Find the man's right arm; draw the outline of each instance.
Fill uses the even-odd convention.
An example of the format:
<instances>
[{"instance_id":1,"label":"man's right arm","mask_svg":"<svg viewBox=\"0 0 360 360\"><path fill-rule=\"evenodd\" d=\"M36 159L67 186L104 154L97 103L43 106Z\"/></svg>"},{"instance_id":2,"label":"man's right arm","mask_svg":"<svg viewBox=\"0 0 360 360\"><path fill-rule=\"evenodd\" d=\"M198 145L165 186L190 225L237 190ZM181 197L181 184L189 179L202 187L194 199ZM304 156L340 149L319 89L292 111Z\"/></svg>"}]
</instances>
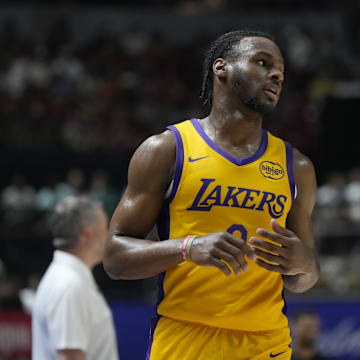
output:
<instances>
[{"instance_id":1,"label":"man's right arm","mask_svg":"<svg viewBox=\"0 0 360 360\"><path fill-rule=\"evenodd\" d=\"M144 239L155 223L162 207L166 192L171 182L176 156L176 148L174 136L169 130L164 133L150 137L137 149L130 162L128 174L128 185L122 198L111 219L109 234L106 242L103 263L106 271L113 279L137 279L150 277L160 273L182 261L181 250L183 239L176 239L172 241L166 241L156 242Z\"/></svg>"},{"instance_id":2,"label":"man's right arm","mask_svg":"<svg viewBox=\"0 0 360 360\"><path fill-rule=\"evenodd\" d=\"M183 261L181 249L185 238L160 241L153 241L144 239L152 228L160 213L165 197L173 176L176 157L176 146L173 134L169 130L163 133L149 138L138 148L130 162L128 176L128 186L122 198L111 219L109 233L105 246L103 264L108 275L114 279L140 279L154 276ZM246 270L245 254L254 259L253 251L245 241L227 233L222 232L209 234L195 239L192 245L191 260L200 266L215 266L226 275L231 275L230 266L236 275L242 270ZM221 260L225 260L228 266Z\"/></svg>"}]
</instances>

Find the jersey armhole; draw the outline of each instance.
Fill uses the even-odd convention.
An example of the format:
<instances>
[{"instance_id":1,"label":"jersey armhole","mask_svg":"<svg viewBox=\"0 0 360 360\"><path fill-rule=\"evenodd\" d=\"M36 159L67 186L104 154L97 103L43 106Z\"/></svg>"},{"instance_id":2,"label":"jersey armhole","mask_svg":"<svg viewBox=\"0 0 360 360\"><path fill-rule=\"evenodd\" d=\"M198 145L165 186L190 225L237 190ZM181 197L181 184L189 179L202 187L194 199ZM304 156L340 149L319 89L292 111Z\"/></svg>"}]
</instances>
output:
<instances>
[{"instance_id":1,"label":"jersey armhole","mask_svg":"<svg viewBox=\"0 0 360 360\"><path fill-rule=\"evenodd\" d=\"M174 176L168 189L166 193L166 202L171 203L175 196L177 192L179 186L182 173L184 164L184 148L182 139L181 135L179 131L175 126L172 125L167 127L174 135L176 144L176 158Z\"/></svg>"},{"instance_id":2,"label":"jersey armhole","mask_svg":"<svg viewBox=\"0 0 360 360\"><path fill-rule=\"evenodd\" d=\"M284 141L286 149L286 157L287 171L290 189L292 199L292 203L296 197L296 186L294 174L293 165L293 149L291 145L285 141Z\"/></svg>"}]
</instances>

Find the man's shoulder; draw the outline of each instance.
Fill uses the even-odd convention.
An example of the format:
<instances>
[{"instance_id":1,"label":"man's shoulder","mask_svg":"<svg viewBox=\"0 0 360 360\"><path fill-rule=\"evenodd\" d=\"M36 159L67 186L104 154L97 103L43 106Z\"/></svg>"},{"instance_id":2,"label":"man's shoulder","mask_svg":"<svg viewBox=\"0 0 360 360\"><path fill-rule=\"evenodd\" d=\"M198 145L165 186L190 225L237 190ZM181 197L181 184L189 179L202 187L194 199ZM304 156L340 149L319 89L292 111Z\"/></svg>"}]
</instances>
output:
<instances>
[{"instance_id":1,"label":"man's shoulder","mask_svg":"<svg viewBox=\"0 0 360 360\"><path fill-rule=\"evenodd\" d=\"M43 293L46 296L58 297L65 293L63 292L73 291L78 289L82 289L85 287L84 282L81 281L81 277L77 274L75 270L69 267L60 264L52 263L47 270L39 285L38 291Z\"/></svg>"},{"instance_id":2,"label":"man's shoulder","mask_svg":"<svg viewBox=\"0 0 360 360\"><path fill-rule=\"evenodd\" d=\"M35 298L34 311L37 315L43 314L47 315L57 309L66 304L76 304L81 303L85 309L86 305L90 289L87 282L82 279L74 270L65 266L52 264L49 267L39 285Z\"/></svg>"},{"instance_id":3,"label":"man's shoulder","mask_svg":"<svg viewBox=\"0 0 360 360\"><path fill-rule=\"evenodd\" d=\"M192 127L190 120L185 120L168 126L163 132L156 134L152 135L143 141L139 146L134 154L133 159L137 159L140 158L142 162L144 159L148 161L155 157L157 160L160 157L169 157L169 155L172 160L172 153L175 152L176 148L177 139L179 130L188 127Z\"/></svg>"}]
</instances>

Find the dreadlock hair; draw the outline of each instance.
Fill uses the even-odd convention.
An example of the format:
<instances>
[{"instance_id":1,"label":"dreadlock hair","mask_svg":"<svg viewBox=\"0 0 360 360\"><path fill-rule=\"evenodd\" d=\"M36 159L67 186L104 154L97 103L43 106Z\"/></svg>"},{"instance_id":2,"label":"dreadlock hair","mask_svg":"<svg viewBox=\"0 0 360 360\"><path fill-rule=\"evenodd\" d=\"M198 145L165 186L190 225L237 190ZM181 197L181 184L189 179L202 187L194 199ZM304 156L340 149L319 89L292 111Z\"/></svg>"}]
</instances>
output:
<instances>
[{"instance_id":1,"label":"dreadlock hair","mask_svg":"<svg viewBox=\"0 0 360 360\"><path fill-rule=\"evenodd\" d=\"M203 64L203 79L200 98L205 106L209 106L211 109L212 103L212 97L213 73L212 69L214 61L218 58L221 57L228 60L234 60L239 55L234 46L239 43L243 38L250 37L264 37L274 41L274 38L270 35L261 31L251 30L238 30L226 33L222 35L213 42L205 55L205 58Z\"/></svg>"}]
</instances>

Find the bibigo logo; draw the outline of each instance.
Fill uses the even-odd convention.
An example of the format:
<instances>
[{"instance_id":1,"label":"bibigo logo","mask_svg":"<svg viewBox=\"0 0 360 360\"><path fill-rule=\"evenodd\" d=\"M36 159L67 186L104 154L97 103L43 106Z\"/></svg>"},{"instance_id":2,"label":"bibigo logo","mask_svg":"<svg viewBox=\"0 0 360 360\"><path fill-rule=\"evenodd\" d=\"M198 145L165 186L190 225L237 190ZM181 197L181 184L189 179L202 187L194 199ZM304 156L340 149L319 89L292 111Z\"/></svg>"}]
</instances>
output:
<instances>
[{"instance_id":1,"label":"bibigo logo","mask_svg":"<svg viewBox=\"0 0 360 360\"><path fill-rule=\"evenodd\" d=\"M274 180L278 180L282 178L283 178L285 172L281 165L278 164L273 162L268 161L264 161L260 163L260 171L262 175L266 178L268 178Z\"/></svg>"}]
</instances>

